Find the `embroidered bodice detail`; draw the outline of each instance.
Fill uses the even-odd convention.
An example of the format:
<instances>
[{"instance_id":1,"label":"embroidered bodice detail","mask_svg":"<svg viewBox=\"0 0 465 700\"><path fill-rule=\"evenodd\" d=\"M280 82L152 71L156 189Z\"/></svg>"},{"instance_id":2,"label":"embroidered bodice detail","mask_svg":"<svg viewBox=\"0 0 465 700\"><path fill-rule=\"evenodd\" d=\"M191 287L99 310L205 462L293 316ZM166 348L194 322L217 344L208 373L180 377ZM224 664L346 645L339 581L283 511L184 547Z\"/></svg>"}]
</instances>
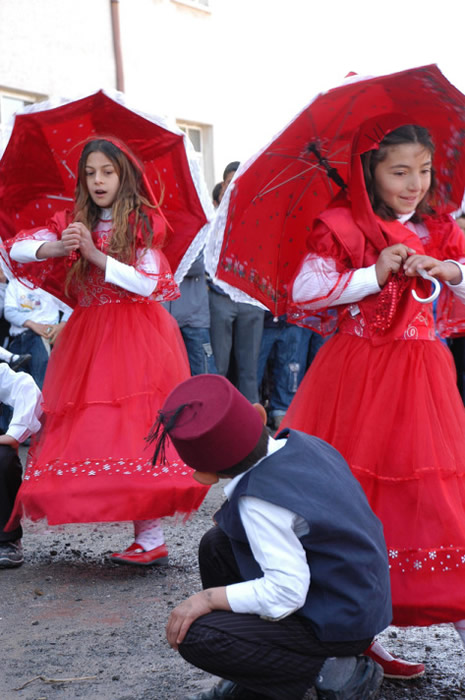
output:
<instances>
[{"instance_id":1,"label":"embroidered bodice detail","mask_svg":"<svg viewBox=\"0 0 465 700\"><path fill-rule=\"evenodd\" d=\"M394 339L399 340L436 340L434 319L431 306L427 304L426 308L422 307L404 330ZM345 314L340 322L339 328L339 332L355 335L361 338L370 338L369 330L357 304L352 304L347 309Z\"/></svg>"},{"instance_id":2,"label":"embroidered bodice detail","mask_svg":"<svg viewBox=\"0 0 465 700\"><path fill-rule=\"evenodd\" d=\"M114 284L105 281L105 271L94 265L90 265L85 287L79 287L75 292L77 300L79 306L95 306L110 303L131 303L135 302L144 303L149 303L153 301L153 297L146 297L136 294ZM92 234L94 243L98 249L107 254L112 232L112 227L111 210L102 210L102 216Z\"/></svg>"}]
</instances>

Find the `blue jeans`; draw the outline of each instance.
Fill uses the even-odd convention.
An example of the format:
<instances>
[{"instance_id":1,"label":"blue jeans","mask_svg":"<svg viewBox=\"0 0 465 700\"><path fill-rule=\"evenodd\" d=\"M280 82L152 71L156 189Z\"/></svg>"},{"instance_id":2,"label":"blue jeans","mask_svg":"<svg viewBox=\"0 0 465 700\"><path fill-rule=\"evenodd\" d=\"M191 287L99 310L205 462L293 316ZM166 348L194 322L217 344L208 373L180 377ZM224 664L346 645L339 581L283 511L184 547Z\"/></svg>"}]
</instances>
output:
<instances>
[{"instance_id":1,"label":"blue jeans","mask_svg":"<svg viewBox=\"0 0 465 700\"><path fill-rule=\"evenodd\" d=\"M307 361L306 368L310 366L314 359L318 351L322 346L331 336L323 337L318 333L314 331L310 331L311 334L308 349Z\"/></svg>"},{"instance_id":2,"label":"blue jeans","mask_svg":"<svg viewBox=\"0 0 465 700\"><path fill-rule=\"evenodd\" d=\"M269 415L273 417L285 414L307 369L307 358L311 339L313 332L309 329L297 326L293 324L288 324L283 327L264 327L258 365L258 374L259 384L263 380L265 369L269 359L272 363L272 388L270 400Z\"/></svg>"},{"instance_id":3,"label":"blue jeans","mask_svg":"<svg viewBox=\"0 0 465 700\"><path fill-rule=\"evenodd\" d=\"M210 339L210 333L208 328L201 328L185 326L180 329L186 347L192 376L205 373L216 374L217 372Z\"/></svg>"},{"instance_id":4,"label":"blue jeans","mask_svg":"<svg viewBox=\"0 0 465 700\"><path fill-rule=\"evenodd\" d=\"M22 366L21 370L29 373L33 378L40 389L42 390L43 384L49 356L42 338L32 330L28 329L19 335L12 337L8 346L8 350L15 354L31 354L32 358L28 363Z\"/></svg>"}]
</instances>

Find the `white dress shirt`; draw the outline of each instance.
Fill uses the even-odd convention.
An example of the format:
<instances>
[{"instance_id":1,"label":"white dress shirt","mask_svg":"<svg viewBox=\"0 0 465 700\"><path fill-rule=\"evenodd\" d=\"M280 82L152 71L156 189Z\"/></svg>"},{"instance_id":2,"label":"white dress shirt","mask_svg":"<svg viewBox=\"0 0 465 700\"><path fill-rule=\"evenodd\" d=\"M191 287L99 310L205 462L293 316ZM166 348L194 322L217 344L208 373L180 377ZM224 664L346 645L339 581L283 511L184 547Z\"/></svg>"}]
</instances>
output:
<instances>
[{"instance_id":1,"label":"white dress shirt","mask_svg":"<svg viewBox=\"0 0 465 700\"><path fill-rule=\"evenodd\" d=\"M41 404L42 396L39 389L30 375L23 372L14 372L6 363L0 362L0 402L12 407L13 413L6 434L21 442L40 429L41 425L39 419L42 413Z\"/></svg>"},{"instance_id":2,"label":"white dress shirt","mask_svg":"<svg viewBox=\"0 0 465 700\"><path fill-rule=\"evenodd\" d=\"M239 503L239 512L253 555L263 572L263 576L253 580L226 586L226 596L233 612L256 614L269 619L277 620L289 615L302 607L307 596L311 577L305 551L299 539L309 531L307 522L300 516L286 509L255 497L242 496ZM245 474L239 474L224 487L225 495L229 499L238 483ZM268 456L281 448L286 444L286 439L276 440L269 437Z\"/></svg>"}]
</instances>

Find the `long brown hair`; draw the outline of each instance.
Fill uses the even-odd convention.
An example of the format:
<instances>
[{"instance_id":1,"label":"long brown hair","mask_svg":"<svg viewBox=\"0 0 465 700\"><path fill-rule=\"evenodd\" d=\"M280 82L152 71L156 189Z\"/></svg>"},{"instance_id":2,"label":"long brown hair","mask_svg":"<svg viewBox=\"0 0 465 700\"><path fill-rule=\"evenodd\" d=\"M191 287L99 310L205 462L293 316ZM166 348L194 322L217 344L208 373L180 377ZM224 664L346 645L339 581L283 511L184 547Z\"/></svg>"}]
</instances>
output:
<instances>
[{"instance_id":1,"label":"long brown hair","mask_svg":"<svg viewBox=\"0 0 465 700\"><path fill-rule=\"evenodd\" d=\"M113 164L119 178L119 186L115 200L112 206L112 215L113 225L111 237L107 253L122 262L131 263L135 261L138 229L145 249L152 247L153 232L148 218L143 211L143 207L155 208L154 204L141 194L141 182L142 170L137 167L135 157L126 155L117 145L105 139L96 139L88 142L84 147L78 163L77 184L75 194L74 220L81 222L92 232L96 227L101 211L91 198L87 187L86 168L87 159L91 153L99 152L105 155ZM68 273L65 286L67 292L72 281L80 285L84 285L90 263L80 256Z\"/></svg>"},{"instance_id":2,"label":"long brown hair","mask_svg":"<svg viewBox=\"0 0 465 700\"><path fill-rule=\"evenodd\" d=\"M397 216L394 210L379 197L376 190L375 175L376 166L387 158L388 147L407 144L419 144L429 151L433 158L435 149L434 144L427 129L417 125L406 125L397 128L388 134L381 142L378 149L371 150L361 155L361 159L367 192L374 211L381 218L385 220L396 220ZM418 206L412 221L420 221L422 214L432 214L432 209L429 203L430 197L435 192L436 183L434 169L431 171L431 185L425 196Z\"/></svg>"}]
</instances>

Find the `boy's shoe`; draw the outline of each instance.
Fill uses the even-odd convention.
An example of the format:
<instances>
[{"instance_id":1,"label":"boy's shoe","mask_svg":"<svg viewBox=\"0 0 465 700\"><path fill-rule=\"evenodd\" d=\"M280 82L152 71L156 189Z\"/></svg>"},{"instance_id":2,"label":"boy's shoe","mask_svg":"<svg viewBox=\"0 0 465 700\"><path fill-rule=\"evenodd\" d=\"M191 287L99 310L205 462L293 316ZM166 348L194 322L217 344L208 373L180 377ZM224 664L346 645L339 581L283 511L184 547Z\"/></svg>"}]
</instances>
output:
<instances>
[{"instance_id":1,"label":"boy's shoe","mask_svg":"<svg viewBox=\"0 0 465 700\"><path fill-rule=\"evenodd\" d=\"M319 700L373 700L378 696L378 692L383 680L383 669L369 657L365 656L358 657L354 672L345 685L338 690L321 688L316 685L317 696Z\"/></svg>"},{"instance_id":2,"label":"boy's shoe","mask_svg":"<svg viewBox=\"0 0 465 700\"><path fill-rule=\"evenodd\" d=\"M229 680L221 680L221 681L208 690L198 693L198 694L186 696L183 700L266 700L266 696L261 695L247 689Z\"/></svg>"},{"instance_id":3,"label":"boy's shoe","mask_svg":"<svg viewBox=\"0 0 465 700\"><path fill-rule=\"evenodd\" d=\"M24 563L24 559L21 540L18 540L10 542L0 542L0 568L13 568L18 567Z\"/></svg>"},{"instance_id":4,"label":"boy's shoe","mask_svg":"<svg viewBox=\"0 0 465 700\"><path fill-rule=\"evenodd\" d=\"M29 362L32 358L32 354L23 354L21 355L13 354L8 364L12 370L16 371L25 364Z\"/></svg>"},{"instance_id":5,"label":"boy's shoe","mask_svg":"<svg viewBox=\"0 0 465 700\"><path fill-rule=\"evenodd\" d=\"M364 653L382 667L385 678L405 680L412 680L423 676L425 672L425 666L421 663L414 663L406 661L402 659L392 657L382 646L376 639ZM378 653L376 650L377 649L383 653Z\"/></svg>"},{"instance_id":6,"label":"boy's shoe","mask_svg":"<svg viewBox=\"0 0 465 700\"><path fill-rule=\"evenodd\" d=\"M143 566L150 566L156 564L163 564L167 562L168 552L167 548L165 544L151 550L145 550L138 544L134 542L123 553L115 553L110 556L111 561L115 563Z\"/></svg>"}]
</instances>

